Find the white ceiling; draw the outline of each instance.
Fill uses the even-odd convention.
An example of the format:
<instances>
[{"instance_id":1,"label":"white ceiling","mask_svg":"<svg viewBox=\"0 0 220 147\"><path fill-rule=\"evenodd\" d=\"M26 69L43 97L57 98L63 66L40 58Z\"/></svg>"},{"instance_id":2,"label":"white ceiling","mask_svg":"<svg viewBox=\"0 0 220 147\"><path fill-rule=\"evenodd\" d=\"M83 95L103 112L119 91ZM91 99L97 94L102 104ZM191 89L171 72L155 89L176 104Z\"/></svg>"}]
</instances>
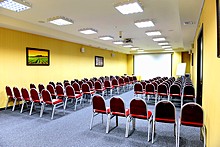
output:
<instances>
[{"instance_id":1,"label":"white ceiling","mask_svg":"<svg viewBox=\"0 0 220 147\"><path fill-rule=\"evenodd\" d=\"M152 40L153 37L150 37L145 34L145 31L160 30L162 34L174 49L181 49L190 50L193 42L198 21L204 0L140 0L144 8L144 13L139 13L127 15L123 15L114 8L114 4L124 1L122 0L48 0L26 0L32 4L32 8L26 11L17 13L6 9L0 8L0 26L46 36L92 46L125 53L131 53L129 48L125 48L119 45L115 45L110 41L105 41L98 39L99 36L110 35L114 37L114 40L119 40L119 31L122 31L122 38L132 38L134 46L140 47L146 51L162 51L162 47ZM75 24L66 26L58 26L48 23L47 19L56 16L64 16L73 20ZM145 28L140 29L134 25L134 21L140 20L147 19L154 21L155 27ZM90 35L83 35L77 31L82 28L93 28L98 30L98 34ZM191 21L195 23L192 25L184 25L185 21Z\"/></svg>"}]
</instances>

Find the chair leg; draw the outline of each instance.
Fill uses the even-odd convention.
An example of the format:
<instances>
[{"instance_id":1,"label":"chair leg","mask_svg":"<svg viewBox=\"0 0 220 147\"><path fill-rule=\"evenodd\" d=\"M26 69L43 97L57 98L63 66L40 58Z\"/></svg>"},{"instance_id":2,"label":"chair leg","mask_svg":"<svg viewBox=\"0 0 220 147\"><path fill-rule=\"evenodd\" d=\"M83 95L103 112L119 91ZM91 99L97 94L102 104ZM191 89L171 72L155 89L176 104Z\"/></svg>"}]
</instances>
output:
<instances>
[{"instance_id":1,"label":"chair leg","mask_svg":"<svg viewBox=\"0 0 220 147\"><path fill-rule=\"evenodd\" d=\"M129 130L131 118L129 116L127 117L126 126L126 130L125 137L127 138L129 134L130 128Z\"/></svg>"},{"instance_id":2,"label":"chair leg","mask_svg":"<svg viewBox=\"0 0 220 147\"><path fill-rule=\"evenodd\" d=\"M203 139L204 147L206 146L206 129L204 125L203 127Z\"/></svg>"},{"instance_id":3,"label":"chair leg","mask_svg":"<svg viewBox=\"0 0 220 147\"><path fill-rule=\"evenodd\" d=\"M183 105L183 95L181 98L181 108Z\"/></svg>"},{"instance_id":4,"label":"chair leg","mask_svg":"<svg viewBox=\"0 0 220 147\"><path fill-rule=\"evenodd\" d=\"M66 97L65 96L64 108L65 109L66 109L67 103L68 98Z\"/></svg>"},{"instance_id":5,"label":"chair leg","mask_svg":"<svg viewBox=\"0 0 220 147\"><path fill-rule=\"evenodd\" d=\"M41 106L40 117L42 117L44 109L44 103L42 103Z\"/></svg>"},{"instance_id":6,"label":"chair leg","mask_svg":"<svg viewBox=\"0 0 220 147\"><path fill-rule=\"evenodd\" d=\"M154 143L154 140L155 128L156 123L154 119L153 121L153 125L152 134L152 143Z\"/></svg>"},{"instance_id":7,"label":"chair leg","mask_svg":"<svg viewBox=\"0 0 220 147\"><path fill-rule=\"evenodd\" d=\"M5 111L7 109L10 98L9 97L5 107Z\"/></svg>"},{"instance_id":8,"label":"chair leg","mask_svg":"<svg viewBox=\"0 0 220 147\"><path fill-rule=\"evenodd\" d=\"M23 111L23 109L25 102L26 101L22 100L22 106L20 112L21 114Z\"/></svg>"},{"instance_id":9,"label":"chair leg","mask_svg":"<svg viewBox=\"0 0 220 147\"><path fill-rule=\"evenodd\" d=\"M15 110L15 106L17 101L17 99L15 99L14 102L12 110L13 112Z\"/></svg>"},{"instance_id":10,"label":"chair leg","mask_svg":"<svg viewBox=\"0 0 220 147\"><path fill-rule=\"evenodd\" d=\"M150 132L151 126L150 128L151 124L151 122L152 121L148 120L148 143L150 140Z\"/></svg>"},{"instance_id":11,"label":"chair leg","mask_svg":"<svg viewBox=\"0 0 220 147\"><path fill-rule=\"evenodd\" d=\"M57 105L53 105L52 113L51 118L52 120L54 115L54 114L56 106ZM64 108L64 110L65 110L65 109Z\"/></svg>"},{"instance_id":12,"label":"chair leg","mask_svg":"<svg viewBox=\"0 0 220 147\"><path fill-rule=\"evenodd\" d=\"M106 133L109 133L110 123L111 118L111 114L108 114L107 123L106 129Z\"/></svg>"},{"instance_id":13,"label":"chair leg","mask_svg":"<svg viewBox=\"0 0 220 147\"><path fill-rule=\"evenodd\" d=\"M118 126L118 116L116 116L116 126Z\"/></svg>"},{"instance_id":14,"label":"chair leg","mask_svg":"<svg viewBox=\"0 0 220 147\"><path fill-rule=\"evenodd\" d=\"M178 126L176 122L175 125L175 131L176 143L176 147L178 147Z\"/></svg>"},{"instance_id":15,"label":"chair leg","mask_svg":"<svg viewBox=\"0 0 220 147\"><path fill-rule=\"evenodd\" d=\"M178 144L177 147L179 147L180 137L180 123L178 126L178 130L177 133L178 131L177 144Z\"/></svg>"},{"instance_id":16,"label":"chair leg","mask_svg":"<svg viewBox=\"0 0 220 147\"><path fill-rule=\"evenodd\" d=\"M94 112L93 111L91 120L90 125L90 131L92 128L94 115Z\"/></svg>"},{"instance_id":17,"label":"chair leg","mask_svg":"<svg viewBox=\"0 0 220 147\"><path fill-rule=\"evenodd\" d=\"M32 113L33 108L34 104L34 102L31 102L31 106L29 115L33 114Z\"/></svg>"}]
</instances>

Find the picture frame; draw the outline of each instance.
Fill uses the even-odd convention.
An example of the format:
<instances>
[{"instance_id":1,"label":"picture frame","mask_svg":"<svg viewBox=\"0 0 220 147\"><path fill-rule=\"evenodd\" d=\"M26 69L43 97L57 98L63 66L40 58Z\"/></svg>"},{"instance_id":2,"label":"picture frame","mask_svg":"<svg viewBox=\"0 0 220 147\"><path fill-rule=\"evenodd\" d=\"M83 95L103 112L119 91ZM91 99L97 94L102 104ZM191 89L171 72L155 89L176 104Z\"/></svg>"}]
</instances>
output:
<instances>
[{"instance_id":1,"label":"picture frame","mask_svg":"<svg viewBox=\"0 0 220 147\"><path fill-rule=\"evenodd\" d=\"M217 15L217 57L220 58L220 5L219 0L216 0L216 9L217 13L216 11Z\"/></svg>"},{"instance_id":2,"label":"picture frame","mask_svg":"<svg viewBox=\"0 0 220 147\"><path fill-rule=\"evenodd\" d=\"M95 67L103 67L104 65L104 57L99 56L95 56Z\"/></svg>"},{"instance_id":3,"label":"picture frame","mask_svg":"<svg viewBox=\"0 0 220 147\"><path fill-rule=\"evenodd\" d=\"M43 49L33 48L27 47L26 50L26 65L29 66L49 66L50 64L50 51L47 49Z\"/></svg>"}]
</instances>

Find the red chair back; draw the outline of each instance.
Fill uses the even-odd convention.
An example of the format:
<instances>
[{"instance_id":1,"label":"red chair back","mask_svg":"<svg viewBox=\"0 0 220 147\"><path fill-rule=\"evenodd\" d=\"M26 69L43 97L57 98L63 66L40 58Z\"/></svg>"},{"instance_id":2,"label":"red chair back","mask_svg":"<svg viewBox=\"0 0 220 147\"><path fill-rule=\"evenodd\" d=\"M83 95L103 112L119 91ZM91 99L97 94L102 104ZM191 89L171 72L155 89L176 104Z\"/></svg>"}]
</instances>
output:
<instances>
[{"instance_id":1,"label":"red chair back","mask_svg":"<svg viewBox=\"0 0 220 147\"><path fill-rule=\"evenodd\" d=\"M47 86L47 90L52 94L50 95L56 95L55 90L52 84L48 84Z\"/></svg>"},{"instance_id":2,"label":"red chair back","mask_svg":"<svg viewBox=\"0 0 220 147\"><path fill-rule=\"evenodd\" d=\"M64 87L66 87L71 84L69 82L65 82L64 85Z\"/></svg>"},{"instance_id":3,"label":"red chair back","mask_svg":"<svg viewBox=\"0 0 220 147\"><path fill-rule=\"evenodd\" d=\"M171 96L181 96L181 90L179 85L175 84L174 84L170 86L170 92L169 92Z\"/></svg>"},{"instance_id":4,"label":"red chair back","mask_svg":"<svg viewBox=\"0 0 220 147\"><path fill-rule=\"evenodd\" d=\"M185 86L184 85L183 92L183 96L186 97L195 97L195 91L193 86L189 85Z\"/></svg>"},{"instance_id":5,"label":"red chair back","mask_svg":"<svg viewBox=\"0 0 220 147\"><path fill-rule=\"evenodd\" d=\"M130 105L130 116L135 117L133 118L138 117L139 119L142 115L143 119L144 117L148 118L148 112L147 114L148 110L147 112L147 106L146 102L143 102L145 101L139 98L135 98L131 100Z\"/></svg>"},{"instance_id":6,"label":"red chair back","mask_svg":"<svg viewBox=\"0 0 220 147\"><path fill-rule=\"evenodd\" d=\"M112 85L115 86L119 86L118 80L117 79L113 79L112 81Z\"/></svg>"},{"instance_id":7,"label":"red chair back","mask_svg":"<svg viewBox=\"0 0 220 147\"><path fill-rule=\"evenodd\" d=\"M166 85L164 84L160 84L158 87L158 91L157 89L158 95L168 95L168 90Z\"/></svg>"},{"instance_id":8,"label":"red chair back","mask_svg":"<svg viewBox=\"0 0 220 147\"><path fill-rule=\"evenodd\" d=\"M150 93L154 94L155 92L155 88L153 84L150 83L146 85L145 91L146 93Z\"/></svg>"},{"instance_id":9,"label":"red chair back","mask_svg":"<svg viewBox=\"0 0 220 147\"><path fill-rule=\"evenodd\" d=\"M64 95L64 90L62 86L61 85L57 85L56 88L56 92L58 96L60 95Z\"/></svg>"},{"instance_id":10,"label":"red chair back","mask_svg":"<svg viewBox=\"0 0 220 147\"><path fill-rule=\"evenodd\" d=\"M104 83L104 87L107 88L112 88L111 82L108 80L107 79Z\"/></svg>"},{"instance_id":11,"label":"red chair back","mask_svg":"<svg viewBox=\"0 0 220 147\"><path fill-rule=\"evenodd\" d=\"M9 98L13 98L14 97L11 89L9 86L6 86L6 93L8 97Z\"/></svg>"},{"instance_id":12,"label":"red chair back","mask_svg":"<svg viewBox=\"0 0 220 147\"><path fill-rule=\"evenodd\" d=\"M82 92L90 92L90 87L87 83L83 83L82 86Z\"/></svg>"},{"instance_id":13,"label":"red chair back","mask_svg":"<svg viewBox=\"0 0 220 147\"><path fill-rule=\"evenodd\" d=\"M119 78L118 83L119 81L119 85L121 85L125 84L125 82L123 78Z\"/></svg>"},{"instance_id":14,"label":"red chair back","mask_svg":"<svg viewBox=\"0 0 220 147\"><path fill-rule=\"evenodd\" d=\"M41 93L43 89L45 89L44 85L42 84L40 84L38 85L39 93Z\"/></svg>"},{"instance_id":15,"label":"red chair back","mask_svg":"<svg viewBox=\"0 0 220 147\"><path fill-rule=\"evenodd\" d=\"M35 84L31 83L30 86L30 90L32 88L36 88Z\"/></svg>"},{"instance_id":16,"label":"red chair back","mask_svg":"<svg viewBox=\"0 0 220 147\"><path fill-rule=\"evenodd\" d=\"M141 83L137 82L136 82L134 86L134 92L143 92L143 87Z\"/></svg>"},{"instance_id":17,"label":"red chair back","mask_svg":"<svg viewBox=\"0 0 220 147\"><path fill-rule=\"evenodd\" d=\"M90 81L85 82L89 85L90 89L93 89L93 85L94 86L92 82Z\"/></svg>"},{"instance_id":18,"label":"red chair back","mask_svg":"<svg viewBox=\"0 0 220 147\"><path fill-rule=\"evenodd\" d=\"M72 86L70 85L69 84L66 88L66 93L67 97L74 96L75 96L75 92Z\"/></svg>"},{"instance_id":19,"label":"red chair back","mask_svg":"<svg viewBox=\"0 0 220 147\"><path fill-rule=\"evenodd\" d=\"M96 90L97 89L102 89L102 86L100 82L98 81L96 81L94 86Z\"/></svg>"},{"instance_id":20,"label":"red chair back","mask_svg":"<svg viewBox=\"0 0 220 147\"><path fill-rule=\"evenodd\" d=\"M110 110L113 115L115 115L124 116L125 114L125 109L124 100L123 102L122 98L118 97L112 97L110 100Z\"/></svg>"},{"instance_id":21,"label":"red chair back","mask_svg":"<svg viewBox=\"0 0 220 147\"><path fill-rule=\"evenodd\" d=\"M13 87L13 91L14 95L18 100L22 100L22 97L20 92L18 88L17 87Z\"/></svg>"},{"instance_id":22,"label":"red chair back","mask_svg":"<svg viewBox=\"0 0 220 147\"><path fill-rule=\"evenodd\" d=\"M102 113L106 113L106 109L105 102L104 98L100 95L94 95L92 99L93 109L94 112Z\"/></svg>"},{"instance_id":23,"label":"red chair back","mask_svg":"<svg viewBox=\"0 0 220 147\"><path fill-rule=\"evenodd\" d=\"M40 99L39 94L35 88L33 88L30 90L30 94L32 101L36 102L40 102Z\"/></svg>"},{"instance_id":24,"label":"red chair back","mask_svg":"<svg viewBox=\"0 0 220 147\"><path fill-rule=\"evenodd\" d=\"M25 101L30 101L30 96L28 90L26 88L22 88L21 91L22 96Z\"/></svg>"},{"instance_id":25,"label":"red chair back","mask_svg":"<svg viewBox=\"0 0 220 147\"><path fill-rule=\"evenodd\" d=\"M43 89L41 95L42 93L42 98L44 102L49 103L47 102L52 102L52 98L49 91L45 89Z\"/></svg>"},{"instance_id":26,"label":"red chair back","mask_svg":"<svg viewBox=\"0 0 220 147\"><path fill-rule=\"evenodd\" d=\"M80 85L76 82L75 81L72 85L73 89L74 89L75 93L80 94Z\"/></svg>"}]
</instances>

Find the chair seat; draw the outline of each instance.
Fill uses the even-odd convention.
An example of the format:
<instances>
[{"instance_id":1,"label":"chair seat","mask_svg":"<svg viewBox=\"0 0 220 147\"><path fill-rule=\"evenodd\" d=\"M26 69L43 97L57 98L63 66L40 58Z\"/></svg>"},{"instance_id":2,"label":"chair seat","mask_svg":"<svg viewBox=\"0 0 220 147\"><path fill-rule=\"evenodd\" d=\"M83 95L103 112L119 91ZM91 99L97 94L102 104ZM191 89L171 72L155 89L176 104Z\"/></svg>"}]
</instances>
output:
<instances>
[{"instance_id":1,"label":"chair seat","mask_svg":"<svg viewBox=\"0 0 220 147\"><path fill-rule=\"evenodd\" d=\"M85 94L94 94L96 92L94 91L91 91L87 92L82 92Z\"/></svg>"},{"instance_id":2,"label":"chair seat","mask_svg":"<svg viewBox=\"0 0 220 147\"><path fill-rule=\"evenodd\" d=\"M112 112L112 115L122 116L123 117L127 117L129 114L129 109L127 109L126 108L125 113L116 112Z\"/></svg>"},{"instance_id":3,"label":"chair seat","mask_svg":"<svg viewBox=\"0 0 220 147\"><path fill-rule=\"evenodd\" d=\"M169 94L165 93L158 93L158 95L163 96L167 96Z\"/></svg>"},{"instance_id":4,"label":"chair seat","mask_svg":"<svg viewBox=\"0 0 220 147\"><path fill-rule=\"evenodd\" d=\"M181 121L182 126L183 125L190 126L199 127L203 127L203 123L191 122L185 121Z\"/></svg>"},{"instance_id":5,"label":"chair seat","mask_svg":"<svg viewBox=\"0 0 220 147\"><path fill-rule=\"evenodd\" d=\"M135 91L135 94L144 94L146 92L142 91Z\"/></svg>"},{"instance_id":6,"label":"chair seat","mask_svg":"<svg viewBox=\"0 0 220 147\"><path fill-rule=\"evenodd\" d=\"M106 107L106 110L107 111L103 110L94 109L94 112L106 114L109 114L110 112L110 107Z\"/></svg>"},{"instance_id":7,"label":"chair seat","mask_svg":"<svg viewBox=\"0 0 220 147\"><path fill-rule=\"evenodd\" d=\"M52 101L47 101L44 103L49 104L55 104L53 105L63 102L62 99L52 99Z\"/></svg>"},{"instance_id":8,"label":"chair seat","mask_svg":"<svg viewBox=\"0 0 220 147\"><path fill-rule=\"evenodd\" d=\"M63 94L57 94L58 97L65 97L65 95Z\"/></svg>"},{"instance_id":9,"label":"chair seat","mask_svg":"<svg viewBox=\"0 0 220 147\"><path fill-rule=\"evenodd\" d=\"M33 100L34 103L40 103L42 101L40 100Z\"/></svg>"},{"instance_id":10,"label":"chair seat","mask_svg":"<svg viewBox=\"0 0 220 147\"><path fill-rule=\"evenodd\" d=\"M155 95L155 92L145 92L145 94L150 95Z\"/></svg>"},{"instance_id":11,"label":"chair seat","mask_svg":"<svg viewBox=\"0 0 220 147\"><path fill-rule=\"evenodd\" d=\"M24 98L26 102L27 101L31 101L31 99L29 98Z\"/></svg>"},{"instance_id":12,"label":"chair seat","mask_svg":"<svg viewBox=\"0 0 220 147\"><path fill-rule=\"evenodd\" d=\"M170 96L182 96L179 94L170 94Z\"/></svg>"},{"instance_id":13,"label":"chair seat","mask_svg":"<svg viewBox=\"0 0 220 147\"><path fill-rule=\"evenodd\" d=\"M140 115L134 114L130 114L131 117L135 118L144 119L148 119L152 116L152 112L150 111L148 111L148 117L145 115Z\"/></svg>"},{"instance_id":14,"label":"chair seat","mask_svg":"<svg viewBox=\"0 0 220 147\"><path fill-rule=\"evenodd\" d=\"M109 87L104 87L107 89L111 89L115 87L113 86Z\"/></svg>"},{"instance_id":15,"label":"chair seat","mask_svg":"<svg viewBox=\"0 0 220 147\"><path fill-rule=\"evenodd\" d=\"M101 89L94 89L97 91L103 91L107 88L103 88Z\"/></svg>"},{"instance_id":16,"label":"chair seat","mask_svg":"<svg viewBox=\"0 0 220 147\"><path fill-rule=\"evenodd\" d=\"M159 122L170 123L175 123L175 119L174 118L170 119L164 118L155 118L155 121Z\"/></svg>"},{"instance_id":17,"label":"chair seat","mask_svg":"<svg viewBox=\"0 0 220 147\"><path fill-rule=\"evenodd\" d=\"M183 97L191 98L195 98L195 96L193 95L183 95Z\"/></svg>"}]
</instances>

